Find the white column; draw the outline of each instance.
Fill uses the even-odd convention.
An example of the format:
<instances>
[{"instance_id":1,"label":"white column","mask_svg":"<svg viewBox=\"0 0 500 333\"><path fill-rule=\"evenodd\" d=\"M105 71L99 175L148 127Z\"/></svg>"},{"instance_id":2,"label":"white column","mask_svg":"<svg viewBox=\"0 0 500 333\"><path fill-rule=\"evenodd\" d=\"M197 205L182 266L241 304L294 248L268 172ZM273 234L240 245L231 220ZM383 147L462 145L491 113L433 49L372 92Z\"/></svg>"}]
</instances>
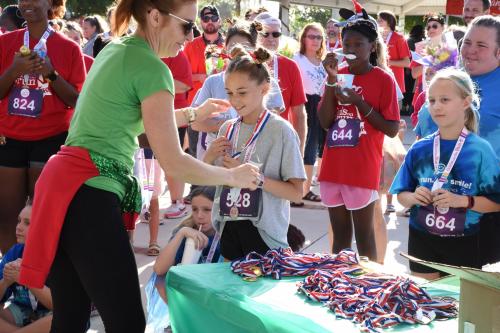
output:
<instances>
[{"instance_id":1,"label":"white column","mask_svg":"<svg viewBox=\"0 0 500 333\"><path fill-rule=\"evenodd\" d=\"M289 25L290 27L290 19L289 14L290 4L290 0L282 0L281 2L280 0L279 17L280 21L281 19L282 25L282 31L285 35L289 35L290 30Z\"/></svg>"}]
</instances>

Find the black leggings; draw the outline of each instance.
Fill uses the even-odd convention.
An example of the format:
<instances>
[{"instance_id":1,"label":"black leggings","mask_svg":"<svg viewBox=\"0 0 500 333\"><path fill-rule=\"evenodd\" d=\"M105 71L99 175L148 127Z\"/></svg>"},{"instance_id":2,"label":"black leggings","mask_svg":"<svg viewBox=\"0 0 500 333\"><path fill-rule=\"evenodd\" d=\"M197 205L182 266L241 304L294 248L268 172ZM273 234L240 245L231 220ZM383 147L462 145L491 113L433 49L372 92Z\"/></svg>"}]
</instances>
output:
<instances>
[{"instance_id":1,"label":"black leggings","mask_svg":"<svg viewBox=\"0 0 500 333\"><path fill-rule=\"evenodd\" d=\"M119 199L115 194L83 185L78 191L70 204L61 233L58 247L48 280L48 284L51 289L54 309L51 333L85 333L90 314L91 302L95 304L103 321L107 333L121 332L134 333L143 333L145 329L145 318L142 306L136 262L129 240L122 221Z\"/></svg>"}]
</instances>

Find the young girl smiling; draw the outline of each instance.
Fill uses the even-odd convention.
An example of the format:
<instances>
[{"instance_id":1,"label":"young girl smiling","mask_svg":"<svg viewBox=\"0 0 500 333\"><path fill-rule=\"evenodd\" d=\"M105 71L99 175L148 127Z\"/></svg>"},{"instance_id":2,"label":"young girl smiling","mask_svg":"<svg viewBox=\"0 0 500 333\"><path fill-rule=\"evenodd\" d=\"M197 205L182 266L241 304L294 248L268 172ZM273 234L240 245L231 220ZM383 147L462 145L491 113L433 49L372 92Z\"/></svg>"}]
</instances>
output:
<instances>
[{"instance_id":1,"label":"young girl smiling","mask_svg":"<svg viewBox=\"0 0 500 333\"><path fill-rule=\"evenodd\" d=\"M265 63L271 55L264 49L258 48L252 57L243 47L235 46L231 54L232 60L226 71L225 86L229 101L238 113L239 118L227 121L220 129L218 138L210 145L205 156L206 163L222 165L227 168L234 168L245 162L252 162L260 167L261 175L257 190L251 191L219 186L216 193L212 215L214 226L218 232L222 232L221 241L221 253L224 258L231 260L239 258L252 251L264 253L271 248L288 247L287 238L290 210L289 201L300 201L302 197L302 184L305 178L305 173L299 146L298 136L289 123L272 113L264 107L264 100L270 88L270 73Z\"/></svg>"},{"instance_id":2,"label":"young girl smiling","mask_svg":"<svg viewBox=\"0 0 500 333\"><path fill-rule=\"evenodd\" d=\"M429 110L434 121L438 126L438 131L416 142L410 149L391 187L391 192L398 195L398 200L404 207L412 207L411 211L408 250L409 254L424 260L459 266L480 267L479 254L479 221L482 213L500 211L500 164L490 144L475 134L477 127L476 113L472 110L472 101L477 99L471 79L465 72L452 69L447 69L438 72L431 82L428 90ZM411 262L410 267L413 274L429 279L439 278L439 274L436 270Z\"/></svg>"}]
</instances>

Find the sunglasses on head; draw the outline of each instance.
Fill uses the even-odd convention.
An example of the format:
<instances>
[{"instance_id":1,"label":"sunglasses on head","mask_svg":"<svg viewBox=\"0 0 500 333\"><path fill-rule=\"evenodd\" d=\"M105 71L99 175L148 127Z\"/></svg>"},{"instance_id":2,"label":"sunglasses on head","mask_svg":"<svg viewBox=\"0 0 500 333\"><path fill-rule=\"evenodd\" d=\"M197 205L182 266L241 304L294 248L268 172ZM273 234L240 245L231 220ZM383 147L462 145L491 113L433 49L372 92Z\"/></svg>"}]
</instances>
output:
<instances>
[{"instance_id":1,"label":"sunglasses on head","mask_svg":"<svg viewBox=\"0 0 500 333\"><path fill-rule=\"evenodd\" d=\"M437 24L433 24L431 25L427 25L426 29L429 30L432 28L433 29L438 29L439 27L439 25Z\"/></svg>"},{"instance_id":2,"label":"sunglasses on head","mask_svg":"<svg viewBox=\"0 0 500 333\"><path fill-rule=\"evenodd\" d=\"M260 32L262 33L258 33L265 38L269 37L270 35L274 38L278 38L283 34L280 32Z\"/></svg>"},{"instance_id":3,"label":"sunglasses on head","mask_svg":"<svg viewBox=\"0 0 500 333\"><path fill-rule=\"evenodd\" d=\"M169 13L168 15L182 22L183 22L182 27L183 27L183 31L186 36L190 34L193 30L195 26L195 24L193 21L189 21L181 18L173 14Z\"/></svg>"},{"instance_id":4,"label":"sunglasses on head","mask_svg":"<svg viewBox=\"0 0 500 333\"><path fill-rule=\"evenodd\" d=\"M202 22L206 23L210 22L210 21L214 23L218 21L219 20L219 16L214 15L210 16L206 15L204 16L202 16L201 19Z\"/></svg>"},{"instance_id":5,"label":"sunglasses on head","mask_svg":"<svg viewBox=\"0 0 500 333\"><path fill-rule=\"evenodd\" d=\"M306 35L307 38L311 40L315 40L315 39L320 41L324 38L323 37L322 35Z\"/></svg>"}]
</instances>

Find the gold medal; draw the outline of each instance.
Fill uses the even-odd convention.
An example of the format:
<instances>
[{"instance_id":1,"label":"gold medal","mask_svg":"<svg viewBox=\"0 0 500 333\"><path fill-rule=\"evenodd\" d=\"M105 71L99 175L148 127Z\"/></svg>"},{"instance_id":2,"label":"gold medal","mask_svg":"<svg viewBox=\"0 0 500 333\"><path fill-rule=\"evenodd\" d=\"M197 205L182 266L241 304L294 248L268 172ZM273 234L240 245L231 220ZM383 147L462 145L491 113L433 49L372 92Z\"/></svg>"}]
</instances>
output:
<instances>
[{"instance_id":1,"label":"gold medal","mask_svg":"<svg viewBox=\"0 0 500 333\"><path fill-rule=\"evenodd\" d=\"M258 277L262 276L263 275L261 269L259 267L256 267L252 268L253 273Z\"/></svg>"},{"instance_id":2,"label":"gold medal","mask_svg":"<svg viewBox=\"0 0 500 333\"><path fill-rule=\"evenodd\" d=\"M6 143L6 137L2 135L0 135L0 146L6 145L7 141Z\"/></svg>"},{"instance_id":3,"label":"gold medal","mask_svg":"<svg viewBox=\"0 0 500 333\"><path fill-rule=\"evenodd\" d=\"M234 219L239 217L239 211L237 207L236 206L232 206L234 207L231 207L230 212L230 217Z\"/></svg>"},{"instance_id":4,"label":"gold medal","mask_svg":"<svg viewBox=\"0 0 500 333\"><path fill-rule=\"evenodd\" d=\"M29 56L31 53L30 49L24 45L22 46L21 46L20 50L19 50L22 56Z\"/></svg>"}]
</instances>

